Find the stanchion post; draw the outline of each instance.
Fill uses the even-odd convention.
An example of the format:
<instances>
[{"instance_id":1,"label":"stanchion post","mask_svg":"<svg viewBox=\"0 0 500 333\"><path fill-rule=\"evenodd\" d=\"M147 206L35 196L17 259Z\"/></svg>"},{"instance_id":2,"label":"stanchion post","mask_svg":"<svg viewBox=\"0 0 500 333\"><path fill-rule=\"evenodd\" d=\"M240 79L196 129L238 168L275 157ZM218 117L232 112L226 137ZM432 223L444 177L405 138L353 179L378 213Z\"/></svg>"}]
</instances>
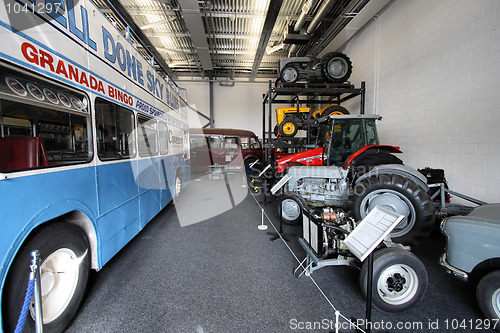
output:
<instances>
[{"instance_id":1,"label":"stanchion post","mask_svg":"<svg viewBox=\"0 0 500 333\"><path fill-rule=\"evenodd\" d=\"M283 198L283 190L281 186L280 190L279 201L279 214L280 222L279 231L276 233L267 233L274 236L270 238L270 241L273 241L281 237L284 240L288 242L289 241L285 235L283 231L283 221L282 212L283 206L282 208Z\"/></svg>"},{"instance_id":2,"label":"stanchion post","mask_svg":"<svg viewBox=\"0 0 500 333\"><path fill-rule=\"evenodd\" d=\"M259 230L266 230L268 229L267 225L264 224L264 210L262 207L261 212L261 223L258 227Z\"/></svg>"},{"instance_id":3,"label":"stanchion post","mask_svg":"<svg viewBox=\"0 0 500 333\"><path fill-rule=\"evenodd\" d=\"M368 257L368 272L367 287L366 308L366 332L369 333L371 332L371 313L372 307L373 285L373 252L371 252Z\"/></svg>"},{"instance_id":4,"label":"stanchion post","mask_svg":"<svg viewBox=\"0 0 500 333\"><path fill-rule=\"evenodd\" d=\"M42 303L41 290L40 267L39 251L35 250L31 253L32 257L32 262L31 269L30 278L35 280L34 300L35 316L35 325L36 333L43 333L43 320Z\"/></svg>"}]
</instances>

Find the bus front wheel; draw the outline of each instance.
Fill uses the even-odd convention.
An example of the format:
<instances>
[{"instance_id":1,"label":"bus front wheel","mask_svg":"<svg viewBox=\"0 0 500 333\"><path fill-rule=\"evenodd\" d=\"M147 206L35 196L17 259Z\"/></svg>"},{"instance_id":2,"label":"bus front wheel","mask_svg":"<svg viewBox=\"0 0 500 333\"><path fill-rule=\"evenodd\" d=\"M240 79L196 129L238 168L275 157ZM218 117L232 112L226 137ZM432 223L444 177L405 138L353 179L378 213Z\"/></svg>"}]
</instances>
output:
<instances>
[{"instance_id":1,"label":"bus front wheel","mask_svg":"<svg viewBox=\"0 0 500 333\"><path fill-rule=\"evenodd\" d=\"M67 327L76 313L83 299L90 271L90 257L88 241L83 231L75 225L62 222L55 222L39 229L23 246L16 257L7 276L2 302L3 308L4 328L6 332L14 331L21 310L29 278L32 250L38 250L40 254L40 267L44 332L61 332ZM34 331L35 325L34 321L35 315L34 306L32 297L25 325L30 331Z\"/></svg>"}]
</instances>

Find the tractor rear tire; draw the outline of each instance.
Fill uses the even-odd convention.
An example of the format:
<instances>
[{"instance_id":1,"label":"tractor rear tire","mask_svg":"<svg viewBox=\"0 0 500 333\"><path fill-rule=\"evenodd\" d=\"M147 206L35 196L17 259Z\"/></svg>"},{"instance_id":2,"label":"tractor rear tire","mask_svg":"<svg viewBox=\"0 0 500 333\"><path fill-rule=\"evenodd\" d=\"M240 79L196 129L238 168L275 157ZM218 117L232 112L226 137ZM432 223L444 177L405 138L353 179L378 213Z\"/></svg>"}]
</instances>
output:
<instances>
[{"instance_id":1,"label":"tractor rear tire","mask_svg":"<svg viewBox=\"0 0 500 333\"><path fill-rule=\"evenodd\" d=\"M280 74L280 78L281 82L291 84L289 83L294 83L298 81L299 77L299 71L297 67L293 64L288 64L281 70Z\"/></svg>"},{"instance_id":2,"label":"tractor rear tire","mask_svg":"<svg viewBox=\"0 0 500 333\"><path fill-rule=\"evenodd\" d=\"M388 164L403 164L403 161L394 155L385 150L373 149L368 149L359 156L358 156L352 161L350 166L353 173L353 179L356 179L368 172L375 167L379 165Z\"/></svg>"},{"instance_id":3,"label":"tractor rear tire","mask_svg":"<svg viewBox=\"0 0 500 333\"><path fill-rule=\"evenodd\" d=\"M332 104L334 105L331 105L322 112L319 116L321 118L326 117L332 115L346 115L350 114L348 110L342 106L340 105Z\"/></svg>"},{"instance_id":4,"label":"tractor rear tire","mask_svg":"<svg viewBox=\"0 0 500 333\"><path fill-rule=\"evenodd\" d=\"M406 245L417 245L425 239L426 239L433 229L435 220L434 207L427 193L413 181L398 175L386 174L382 174L372 176L357 183L354 188L350 203L356 219L361 220L377 205L406 216L390 234L392 241Z\"/></svg>"},{"instance_id":5,"label":"tractor rear tire","mask_svg":"<svg viewBox=\"0 0 500 333\"><path fill-rule=\"evenodd\" d=\"M344 54L340 52L332 52L325 55L321 60L321 71L325 79L330 82L335 83L342 83L348 80L352 72L352 64L349 58Z\"/></svg>"}]
</instances>

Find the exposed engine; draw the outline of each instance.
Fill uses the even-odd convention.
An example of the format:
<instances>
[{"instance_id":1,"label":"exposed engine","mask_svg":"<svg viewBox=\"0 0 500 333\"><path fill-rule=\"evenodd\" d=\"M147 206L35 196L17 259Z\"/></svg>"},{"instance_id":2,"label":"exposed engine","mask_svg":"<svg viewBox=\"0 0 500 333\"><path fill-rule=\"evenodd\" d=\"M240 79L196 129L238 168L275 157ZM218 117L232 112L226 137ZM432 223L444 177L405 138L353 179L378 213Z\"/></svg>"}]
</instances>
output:
<instances>
[{"instance_id":1,"label":"exposed engine","mask_svg":"<svg viewBox=\"0 0 500 333\"><path fill-rule=\"evenodd\" d=\"M332 258L338 258L338 256L352 257L352 253L344 246L342 242L354 229L357 225L353 218L349 217L342 209L334 209L330 207L325 208L310 210L310 217L314 224L316 224L318 228L318 257L323 259Z\"/></svg>"},{"instance_id":2,"label":"exposed engine","mask_svg":"<svg viewBox=\"0 0 500 333\"><path fill-rule=\"evenodd\" d=\"M307 166L309 167L292 167L288 172L292 177L288 184L288 191L296 193L306 200L311 207L325 207L332 206L344 208L348 206L349 186L349 182L346 176L348 171L337 166L321 167Z\"/></svg>"}]
</instances>

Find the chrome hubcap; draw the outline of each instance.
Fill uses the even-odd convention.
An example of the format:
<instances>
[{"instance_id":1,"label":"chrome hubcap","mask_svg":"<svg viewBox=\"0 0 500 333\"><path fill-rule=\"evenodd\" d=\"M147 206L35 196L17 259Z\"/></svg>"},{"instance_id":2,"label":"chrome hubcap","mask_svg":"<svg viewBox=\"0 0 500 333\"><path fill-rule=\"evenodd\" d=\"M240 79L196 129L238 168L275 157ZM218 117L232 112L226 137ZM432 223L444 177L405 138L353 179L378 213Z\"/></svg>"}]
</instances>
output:
<instances>
[{"instance_id":1,"label":"chrome hubcap","mask_svg":"<svg viewBox=\"0 0 500 333\"><path fill-rule=\"evenodd\" d=\"M399 237L406 234L414 227L416 219L416 213L414 208L410 201L403 195L396 191L384 189L380 189L370 193L362 200L360 210L362 219L377 205L389 210L405 216L405 217L394 229L391 233L391 237Z\"/></svg>"},{"instance_id":2,"label":"chrome hubcap","mask_svg":"<svg viewBox=\"0 0 500 333\"><path fill-rule=\"evenodd\" d=\"M300 206L293 200L291 199L284 199L282 202L282 217L285 219L292 221L296 219L300 216L301 212Z\"/></svg>"},{"instance_id":3,"label":"chrome hubcap","mask_svg":"<svg viewBox=\"0 0 500 333\"><path fill-rule=\"evenodd\" d=\"M43 323L46 324L51 322L59 317L67 307L72 299L76 290L78 284L80 269L80 264L85 255L80 258L69 248L61 248L54 252L46 258L40 266L41 287L42 295L42 301ZM34 302L32 298L30 309L31 316L35 318L34 306Z\"/></svg>"},{"instance_id":4,"label":"chrome hubcap","mask_svg":"<svg viewBox=\"0 0 500 333\"><path fill-rule=\"evenodd\" d=\"M393 305L401 305L411 300L416 295L418 288L418 278L416 273L413 269L406 265L399 264L390 266L382 271L378 280L377 287L378 295L387 303Z\"/></svg>"}]
</instances>

